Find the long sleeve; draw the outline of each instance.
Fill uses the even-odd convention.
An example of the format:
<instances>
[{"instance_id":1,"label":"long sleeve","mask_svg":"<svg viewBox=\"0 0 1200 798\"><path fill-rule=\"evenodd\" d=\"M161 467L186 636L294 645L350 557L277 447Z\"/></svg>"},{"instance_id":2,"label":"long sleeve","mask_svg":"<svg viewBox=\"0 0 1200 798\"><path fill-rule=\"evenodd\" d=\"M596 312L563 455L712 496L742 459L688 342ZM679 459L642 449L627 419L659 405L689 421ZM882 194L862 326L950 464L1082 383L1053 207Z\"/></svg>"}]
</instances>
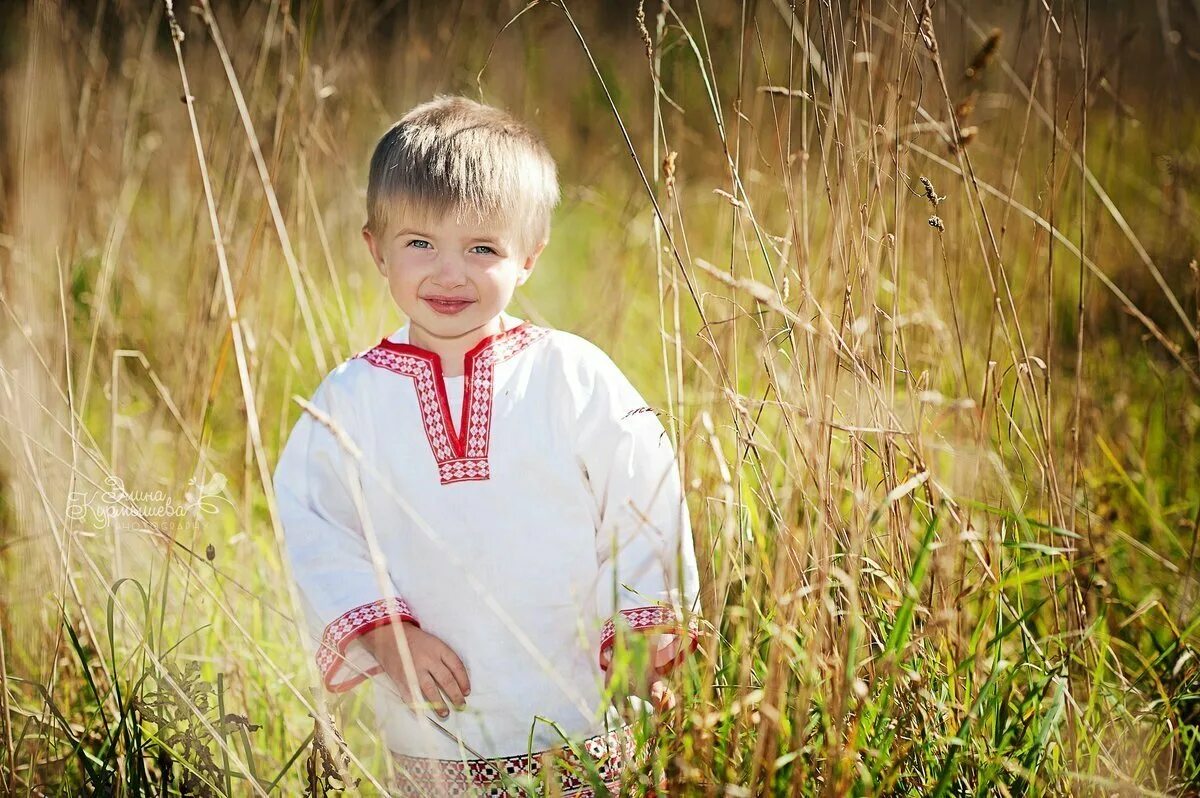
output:
<instances>
[{"instance_id":1,"label":"long sleeve","mask_svg":"<svg viewBox=\"0 0 1200 798\"><path fill-rule=\"evenodd\" d=\"M688 510L682 492L674 448L664 426L633 385L604 352L589 343L590 367L581 370L577 391L583 398L575 429L575 446L596 504L596 553L600 565L599 600L602 616L608 618L601 633L599 660L602 670L608 669L618 625L623 624L638 632L659 633L655 661L655 671L665 675L699 646L699 583Z\"/></svg>"},{"instance_id":2,"label":"long sleeve","mask_svg":"<svg viewBox=\"0 0 1200 798\"><path fill-rule=\"evenodd\" d=\"M304 409L282 451L273 476L280 520L283 527L286 553L304 605L305 624L316 645L316 662L326 689L335 692L347 691L382 669L358 638L368 631L391 622L407 621L420 625L389 574L382 584L371 558L360 512L362 494L357 462L347 447L354 445L353 418L330 375L313 394L311 404L341 432L340 436Z\"/></svg>"}]
</instances>

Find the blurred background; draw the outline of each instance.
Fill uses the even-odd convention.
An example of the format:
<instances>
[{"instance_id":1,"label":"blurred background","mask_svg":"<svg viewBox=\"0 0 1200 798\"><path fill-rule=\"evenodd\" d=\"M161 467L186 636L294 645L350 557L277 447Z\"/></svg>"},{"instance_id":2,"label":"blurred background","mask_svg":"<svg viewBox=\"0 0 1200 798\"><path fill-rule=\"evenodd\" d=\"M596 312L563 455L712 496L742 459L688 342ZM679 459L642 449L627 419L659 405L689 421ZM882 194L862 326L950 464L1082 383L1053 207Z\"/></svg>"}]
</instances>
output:
<instances>
[{"instance_id":1,"label":"blurred background","mask_svg":"<svg viewBox=\"0 0 1200 798\"><path fill-rule=\"evenodd\" d=\"M1075 0L788 2L128 2L2 4L0 15L0 793L16 795L378 794L394 774L372 730L368 690L322 695L293 619L266 479L304 399L331 368L402 324L361 239L368 162L375 141L406 109L442 91L501 105L541 129L558 161L564 193L547 250L509 311L595 340L628 372L676 437L691 509L710 641L674 679L680 706L638 727L654 754L641 785L666 777L674 795L1183 795L1200 789L1196 548L1200 509L1200 2ZM333 714L340 738L313 722Z\"/></svg>"}]
</instances>

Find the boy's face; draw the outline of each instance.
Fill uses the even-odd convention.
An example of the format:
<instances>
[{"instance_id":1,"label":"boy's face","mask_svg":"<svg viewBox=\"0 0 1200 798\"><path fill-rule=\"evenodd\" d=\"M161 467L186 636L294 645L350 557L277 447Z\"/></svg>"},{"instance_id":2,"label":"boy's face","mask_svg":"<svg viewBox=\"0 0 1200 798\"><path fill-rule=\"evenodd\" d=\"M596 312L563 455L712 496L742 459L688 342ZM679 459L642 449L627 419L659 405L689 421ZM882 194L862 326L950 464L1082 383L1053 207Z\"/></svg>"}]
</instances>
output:
<instances>
[{"instance_id":1,"label":"boy's face","mask_svg":"<svg viewBox=\"0 0 1200 798\"><path fill-rule=\"evenodd\" d=\"M376 238L364 226L363 235L379 270L388 280L392 297L407 318L425 336L436 339L454 339L484 327L485 335L499 331L491 328L492 323L508 305L516 287L527 280L544 246L544 241L531 252L523 251L517 230L507 223L467 219L457 220L452 212L439 219L418 219L402 214L391 223L383 236Z\"/></svg>"}]
</instances>

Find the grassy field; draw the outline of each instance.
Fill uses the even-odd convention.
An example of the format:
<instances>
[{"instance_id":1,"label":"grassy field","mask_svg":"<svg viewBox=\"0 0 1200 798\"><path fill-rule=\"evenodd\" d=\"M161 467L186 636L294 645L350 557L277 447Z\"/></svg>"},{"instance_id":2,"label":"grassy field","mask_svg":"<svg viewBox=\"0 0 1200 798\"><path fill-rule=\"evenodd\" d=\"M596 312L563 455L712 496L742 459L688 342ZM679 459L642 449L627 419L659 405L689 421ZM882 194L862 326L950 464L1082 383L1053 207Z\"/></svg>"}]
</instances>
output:
<instances>
[{"instance_id":1,"label":"grassy field","mask_svg":"<svg viewBox=\"0 0 1200 798\"><path fill-rule=\"evenodd\" d=\"M402 323L361 241L368 157L376 139L405 109L437 92L459 92L506 107L541 128L558 160L564 195L549 246L510 311L594 339L625 368L677 438L692 514L709 642L673 679L682 699L673 713L638 724L655 753L641 790L665 774L673 795L1186 795L1200 792L1200 635L1196 558L1200 514L1200 8L1194 3L1008 2L506 3L57 3L38 0L0 12L0 795L377 795L392 774L370 718L369 692L322 693L294 622L266 477L304 399L329 369ZM316 723L332 714L340 737Z\"/></svg>"}]
</instances>

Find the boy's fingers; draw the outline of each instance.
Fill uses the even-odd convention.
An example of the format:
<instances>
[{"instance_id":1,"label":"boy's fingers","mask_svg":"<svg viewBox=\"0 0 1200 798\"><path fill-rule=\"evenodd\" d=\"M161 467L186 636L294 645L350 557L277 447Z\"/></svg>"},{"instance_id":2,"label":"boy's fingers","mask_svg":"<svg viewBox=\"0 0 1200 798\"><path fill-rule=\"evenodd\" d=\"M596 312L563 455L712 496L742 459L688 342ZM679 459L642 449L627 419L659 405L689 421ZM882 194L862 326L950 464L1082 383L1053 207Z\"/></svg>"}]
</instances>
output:
<instances>
[{"instance_id":1,"label":"boy's fingers","mask_svg":"<svg viewBox=\"0 0 1200 798\"><path fill-rule=\"evenodd\" d=\"M656 681L651 688L651 693L655 704L660 711L674 709L676 703L675 694L664 681Z\"/></svg>"},{"instance_id":2,"label":"boy's fingers","mask_svg":"<svg viewBox=\"0 0 1200 798\"><path fill-rule=\"evenodd\" d=\"M423 674L420 680L420 685L422 693L426 700L440 716L445 717L448 715L449 711L444 702L435 680L429 672Z\"/></svg>"},{"instance_id":3,"label":"boy's fingers","mask_svg":"<svg viewBox=\"0 0 1200 798\"><path fill-rule=\"evenodd\" d=\"M465 702L463 694L450 668L444 667L434 669L433 674L438 684L453 706L459 709L465 708Z\"/></svg>"},{"instance_id":4,"label":"boy's fingers","mask_svg":"<svg viewBox=\"0 0 1200 798\"><path fill-rule=\"evenodd\" d=\"M443 657L443 661L450 671L457 683L459 689L463 696L469 695L470 691L470 683L468 674L464 664L461 661L453 652L448 652Z\"/></svg>"},{"instance_id":5,"label":"boy's fingers","mask_svg":"<svg viewBox=\"0 0 1200 798\"><path fill-rule=\"evenodd\" d=\"M407 683L393 680L397 686L397 691L400 695L402 703L411 710L415 711L419 709L419 705L423 702L419 698L415 698Z\"/></svg>"}]
</instances>

